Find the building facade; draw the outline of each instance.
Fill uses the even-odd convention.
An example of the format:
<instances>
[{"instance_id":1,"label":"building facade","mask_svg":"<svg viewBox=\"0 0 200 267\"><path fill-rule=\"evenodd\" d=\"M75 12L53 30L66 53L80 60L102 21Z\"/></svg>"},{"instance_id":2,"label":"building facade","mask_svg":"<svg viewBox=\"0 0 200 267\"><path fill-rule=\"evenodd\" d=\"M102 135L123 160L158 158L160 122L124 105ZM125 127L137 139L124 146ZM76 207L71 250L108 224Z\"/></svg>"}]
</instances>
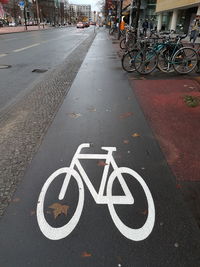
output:
<instances>
[{"instance_id":1,"label":"building facade","mask_svg":"<svg viewBox=\"0 0 200 267\"><path fill-rule=\"evenodd\" d=\"M148 20L150 26L151 24L154 29L157 24L157 16L155 12L156 8L156 0L141 0L140 13L139 26L141 29L141 26L144 20ZM131 6L132 0L124 0L123 3L123 15L128 15L129 17L131 10ZM136 14L136 6L134 1L133 4L133 24L134 22L134 18Z\"/></svg>"},{"instance_id":2,"label":"building facade","mask_svg":"<svg viewBox=\"0 0 200 267\"><path fill-rule=\"evenodd\" d=\"M200 0L157 0L156 11L156 12L158 16L158 20L157 29L159 30L163 29L164 30L173 30L177 32L181 32L188 33L193 22L199 15L200 17Z\"/></svg>"},{"instance_id":3,"label":"building facade","mask_svg":"<svg viewBox=\"0 0 200 267\"><path fill-rule=\"evenodd\" d=\"M77 5L77 10L78 16L83 16L87 18L89 19L87 20L91 19L91 5Z\"/></svg>"},{"instance_id":4,"label":"building facade","mask_svg":"<svg viewBox=\"0 0 200 267\"><path fill-rule=\"evenodd\" d=\"M149 19L149 20L157 18L156 17L155 11L156 7L156 0L141 0L140 14L140 18L143 19ZM123 10L131 11L130 10L132 0L124 0L123 3ZM133 6L134 10L136 7L134 4Z\"/></svg>"}]
</instances>

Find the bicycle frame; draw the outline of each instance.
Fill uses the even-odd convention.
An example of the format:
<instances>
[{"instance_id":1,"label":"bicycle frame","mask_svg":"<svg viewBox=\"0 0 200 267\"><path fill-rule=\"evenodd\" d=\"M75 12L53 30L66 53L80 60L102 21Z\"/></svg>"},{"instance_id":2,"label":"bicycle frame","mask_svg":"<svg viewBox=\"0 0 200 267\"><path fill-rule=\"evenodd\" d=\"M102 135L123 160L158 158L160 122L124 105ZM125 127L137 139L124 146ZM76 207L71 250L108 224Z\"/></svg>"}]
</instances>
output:
<instances>
[{"instance_id":1,"label":"bicycle frame","mask_svg":"<svg viewBox=\"0 0 200 267\"><path fill-rule=\"evenodd\" d=\"M133 204L134 200L132 195L120 171L120 169L117 165L112 155L112 153L117 149L114 147L102 147L103 151L104 150L109 152L106 154L82 154L80 153L83 148L89 148L91 144L81 144L78 148L71 162L69 169L73 170L76 166L81 176L88 188L96 203L99 204L106 204L110 203L115 204ZM82 166L80 162L81 159L102 159L106 160L101 182L100 187L98 192L96 191L89 178ZM115 195L110 198L106 195L104 195L104 191L106 187L106 183L108 179L108 172L111 164L120 183L124 193L124 195ZM70 179L72 174L68 173L65 178L59 195L59 200L63 199L66 193Z\"/></svg>"}]
</instances>

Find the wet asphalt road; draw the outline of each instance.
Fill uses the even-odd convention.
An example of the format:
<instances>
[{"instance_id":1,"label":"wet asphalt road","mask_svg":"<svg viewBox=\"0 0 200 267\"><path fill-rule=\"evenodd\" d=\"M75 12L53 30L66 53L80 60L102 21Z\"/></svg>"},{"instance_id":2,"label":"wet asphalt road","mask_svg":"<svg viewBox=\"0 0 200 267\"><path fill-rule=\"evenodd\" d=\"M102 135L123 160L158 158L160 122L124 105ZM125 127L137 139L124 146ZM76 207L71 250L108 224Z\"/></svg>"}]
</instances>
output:
<instances>
[{"instance_id":1,"label":"wet asphalt road","mask_svg":"<svg viewBox=\"0 0 200 267\"><path fill-rule=\"evenodd\" d=\"M102 30L97 36L90 49L67 96L48 131L39 150L27 171L22 183L15 195L12 202L0 223L0 266L23 266L112 267L160 267L164 266L183 267L200 267L200 233L175 186L175 180L171 173L131 89L126 76L121 69L119 61L105 32ZM99 158L107 152L101 150L101 146L108 147L114 147L118 150L113 153L115 175L111 176L112 168L108 171L109 180L105 182L106 189L102 191L103 196L108 197L104 204L100 204L102 197L97 197L94 192L99 190L104 168L108 167L109 163ZM65 167L69 167L73 157L79 145L87 142L91 146L82 150L84 154L99 154L92 160L86 155L80 161L82 165L74 168L81 174L81 178L71 169L59 169ZM134 205L128 204L119 204L124 194L121 173L135 201ZM65 172L71 172L74 176L70 181L64 199L60 200L58 198L65 176ZM136 230L132 237L130 229L123 231L124 225ZM112 209L113 205L121 222L117 221ZM145 225L147 220L150 222L146 229L137 230ZM56 179L51 181L51 174L59 170L55 175ZM128 175L124 174L128 169L120 169L116 167L129 167ZM59 228L68 223L69 229ZM45 181L49 188L43 187ZM142 179L135 174L133 170L137 172ZM114 179L117 175L119 179ZM153 211L155 207L155 217Z\"/></svg>"},{"instance_id":2,"label":"wet asphalt road","mask_svg":"<svg viewBox=\"0 0 200 267\"><path fill-rule=\"evenodd\" d=\"M52 30L17 33L1 35L0 38L0 67L3 65L8 65L12 68L4 69L0 69L0 111L20 99L25 94L30 91L32 87L42 79L45 73L31 72L36 69L40 69L46 71L54 69L58 65L85 39L86 39L94 29L91 27L87 29L77 29L73 27L68 28L52 29Z\"/></svg>"}]
</instances>

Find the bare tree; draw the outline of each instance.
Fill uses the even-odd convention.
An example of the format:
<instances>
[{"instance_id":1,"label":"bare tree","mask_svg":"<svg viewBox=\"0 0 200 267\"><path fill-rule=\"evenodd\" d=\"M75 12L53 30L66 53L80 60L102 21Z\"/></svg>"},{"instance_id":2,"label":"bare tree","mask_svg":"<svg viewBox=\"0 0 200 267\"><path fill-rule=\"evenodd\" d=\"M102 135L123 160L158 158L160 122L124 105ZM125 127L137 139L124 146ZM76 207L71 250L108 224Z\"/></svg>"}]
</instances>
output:
<instances>
[{"instance_id":1,"label":"bare tree","mask_svg":"<svg viewBox=\"0 0 200 267\"><path fill-rule=\"evenodd\" d=\"M135 30L138 31L138 26L139 22L140 14L141 0L137 0L136 3L136 11L135 26Z\"/></svg>"},{"instance_id":2,"label":"bare tree","mask_svg":"<svg viewBox=\"0 0 200 267\"><path fill-rule=\"evenodd\" d=\"M97 3L98 7L100 8L100 12L104 15L105 15L105 0L99 0Z\"/></svg>"}]
</instances>

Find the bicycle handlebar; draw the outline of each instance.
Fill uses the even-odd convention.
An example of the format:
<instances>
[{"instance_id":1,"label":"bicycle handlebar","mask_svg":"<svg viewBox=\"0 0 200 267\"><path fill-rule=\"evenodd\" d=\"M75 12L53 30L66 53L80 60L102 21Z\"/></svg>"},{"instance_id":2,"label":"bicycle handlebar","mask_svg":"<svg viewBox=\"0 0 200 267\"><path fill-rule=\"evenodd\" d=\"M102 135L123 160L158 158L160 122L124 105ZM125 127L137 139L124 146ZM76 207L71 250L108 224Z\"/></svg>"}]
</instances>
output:
<instances>
[{"instance_id":1,"label":"bicycle handlebar","mask_svg":"<svg viewBox=\"0 0 200 267\"><path fill-rule=\"evenodd\" d=\"M84 148L88 148L92 145L89 143L84 143L80 145L79 146L77 149L76 154L80 154L81 150Z\"/></svg>"}]
</instances>

